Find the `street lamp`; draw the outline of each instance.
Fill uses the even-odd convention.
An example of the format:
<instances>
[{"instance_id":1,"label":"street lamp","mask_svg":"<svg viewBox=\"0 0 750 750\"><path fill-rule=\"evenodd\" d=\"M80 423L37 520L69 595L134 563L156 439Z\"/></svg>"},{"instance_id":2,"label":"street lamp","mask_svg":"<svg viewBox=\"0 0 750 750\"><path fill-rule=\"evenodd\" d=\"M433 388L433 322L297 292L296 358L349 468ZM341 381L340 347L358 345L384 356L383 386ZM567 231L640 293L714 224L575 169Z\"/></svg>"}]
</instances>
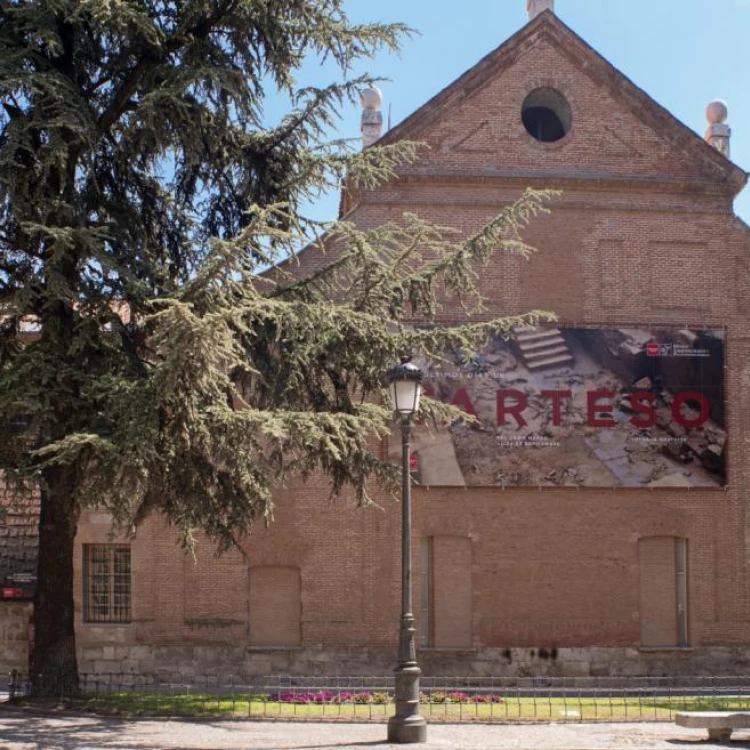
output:
<instances>
[{"instance_id":1,"label":"street lamp","mask_svg":"<svg viewBox=\"0 0 750 750\"><path fill-rule=\"evenodd\" d=\"M402 439L402 600L398 655L398 665L395 671L395 690L396 714L388 721L388 741L398 743L420 743L426 741L426 721L419 713L420 688L419 683L421 671L417 665L414 620L412 609L411 520L410 432L412 417L418 411L421 392L422 371L410 362L410 357L404 357L401 363L391 368L387 373L392 403L397 414L401 417Z\"/></svg>"}]
</instances>

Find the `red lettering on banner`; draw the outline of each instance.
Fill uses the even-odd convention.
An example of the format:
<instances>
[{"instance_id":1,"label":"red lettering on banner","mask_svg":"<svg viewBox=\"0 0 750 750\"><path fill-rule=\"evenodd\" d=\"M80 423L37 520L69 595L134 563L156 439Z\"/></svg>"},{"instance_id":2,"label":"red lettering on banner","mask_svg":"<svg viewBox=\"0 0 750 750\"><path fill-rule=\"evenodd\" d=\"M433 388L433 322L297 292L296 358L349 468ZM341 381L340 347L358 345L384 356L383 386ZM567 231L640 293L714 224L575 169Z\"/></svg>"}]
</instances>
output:
<instances>
[{"instance_id":1,"label":"red lettering on banner","mask_svg":"<svg viewBox=\"0 0 750 750\"><path fill-rule=\"evenodd\" d=\"M514 389L502 389L497 391L497 423L500 427L505 426L505 419L506 415L510 415L514 417L518 426L521 427L528 425L522 414L527 405L527 399L525 394L521 391ZM514 403L509 404L505 403L507 398L514 399Z\"/></svg>"},{"instance_id":2,"label":"red lettering on banner","mask_svg":"<svg viewBox=\"0 0 750 750\"><path fill-rule=\"evenodd\" d=\"M613 400L615 396L613 392L606 390L596 390L587 393L588 412L588 425L592 427L611 427L616 426L616 421L612 418L599 418L597 415L602 412L611 412L613 409L613 403L602 403L603 399Z\"/></svg>"},{"instance_id":3,"label":"red lettering on banner","mask_svg":"<svg viewBox=\"0 0 750 750\"><path fill-rule=\"evenodd\" d=\"M554 426L560 426L562 423L562 401L565 399L572 399L572 390L543 390L540 395L544 398L549 398L552 403L552 417Z\"/></svg>"},{"instance_id":4,"label":"red lettering on banner","mask_svg":"<svg viewBox=\"0 0 750 750\"><path fill-rule=\"evenodd\" d=\"M456 390L450 405L456 406L466 413L476 418L477 414L468 392L462 388Z\"/></svg>"},{"instance_id":5,"label":"red lettering on banner","mask_svg":"<svg viewBox=\"0 0 750 750\"><path fill-rule=\"evenodd\" d=\"M679 424L688 429L700 427L709 419L710 413L710 405L708 399L702 394L697 392L685 391L675 396L672 405L672 413L673 417ZM681 409L682 405L689 401L694 401L700 403L700 416L695 419L689 419L681 413Z\"/></svg>"},{"instance_id":6,"label":"red lettering on banner","mask_svg":"<svg viewBox=\"0 0 750 750\"><path fill-rule=\"evenodd\" d=\"M652 405L656 399L656 395L648 391L638 391L633 393L629 396L631 405L633 411L642 415L637 417L631 417L631 423L635 426L641 428L645 428L653 426L657 420L656 410Z\"/></svg>"},{"instance_id":7,"label":"red lettering on banner","mask_svg":"<svg viewBox=\"0 0 750 750\"><path fill-rule=\"evenodd\" d=\"M710 401L704 394L692 391L685 391L675 395L671 408L673 419L686 429L698 428L710 419ZM587 391L587 425L596 428L616 427L617 422L612 415L616 394L609 390ZM498 389L497 394L497 426L505 427L509 416L514 419L517 427L524 427L528 424L523 414L528 405L527 394L517 389ZM657 423L656 401L657 397L652 391L633 391L628 397L633 413L630 418L630 423L639 428L649 428ZM563 402L573 398L572 390L542 390L539 396L550 401L552 408L552 424L560 427L563 423ZM469 392L464 388L457 388L449 402L474 418L478 416ZM697 403L700 413L698 417L690 418L681 412L684 404L694 407ZM429 397L437 397L434 388L425 385L424 394Z\"/></svg>"}]
</instances>

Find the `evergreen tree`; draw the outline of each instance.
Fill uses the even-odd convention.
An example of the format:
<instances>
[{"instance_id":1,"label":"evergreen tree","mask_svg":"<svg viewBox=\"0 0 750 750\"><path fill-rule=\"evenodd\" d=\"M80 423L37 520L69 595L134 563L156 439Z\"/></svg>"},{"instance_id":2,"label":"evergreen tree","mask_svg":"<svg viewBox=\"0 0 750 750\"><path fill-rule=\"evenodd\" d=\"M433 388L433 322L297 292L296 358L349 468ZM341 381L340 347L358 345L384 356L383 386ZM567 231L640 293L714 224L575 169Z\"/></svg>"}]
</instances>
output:
<instances>
[{"instance_id":1,"label":"evergreen tree","mask_svg":"<svg viewBox=\"0 0 750 750\"><path fill-rule=\"evenodd\" d=\"M401 25L351 24L339 0L0 0L0 423L4 425L0 466L19 492L33 485L41 500L35 651L38 693L74 689L78 683L73 622L73 541L82 508L106 508L118 524L138 523L149 511L163 514L177 526L186 545L199 528L228 548L256 519L270 519L272 486L290 472L326 472L335 491L350 485L362 504L374 479L388 483L394 472L371 451L376 437L386 434L390 415L382 400L382 366L405 352L435 355L446 346L477 347L489 332L538 319L538 314L450 329L405 326L405 320L431 321L443 289L480 310L475 271L497 251L530 252L518 233L548 195L529 191L474 237L461 241L415 216L369 231L339 222L304 252L328 254L302 279L291 257L315 228L299 214L301 204L344 179L350 189L367 189L393 177L400 165L417 157L417 145L404 143L358 152L325 139L340 107L372 80L348 76L354 64L384 47L395 49L408 30ZM304 60L334 60L342 79L323 88L299 88L294 77ZM264 97L288 96L291 112L278 123L263 122ZM447 407L427 403L425 411L438 419L450 414Z\"/></svg>"}]
</instances>

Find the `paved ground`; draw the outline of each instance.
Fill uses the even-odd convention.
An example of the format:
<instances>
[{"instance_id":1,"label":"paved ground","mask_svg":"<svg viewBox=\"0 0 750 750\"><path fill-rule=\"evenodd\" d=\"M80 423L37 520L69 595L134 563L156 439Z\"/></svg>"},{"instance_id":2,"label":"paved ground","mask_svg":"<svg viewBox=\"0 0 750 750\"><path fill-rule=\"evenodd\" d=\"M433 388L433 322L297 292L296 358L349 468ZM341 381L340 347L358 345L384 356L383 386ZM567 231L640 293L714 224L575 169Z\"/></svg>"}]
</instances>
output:
<instances>
[{"instance_id":1,"label":"paved ground","mask_svg":"<svg viewBox=\"0 0 750 750\"><path fill-rule=\"evenodd\" d=\"M366 748L396 748L384 741L386 728L384 724L338 724L243 721L159 721L66 717L0 710L0 749L5 750L355 750ZM707 750L711 748L750 748L750 732L738 732L730 745L708 744L702 731L683 729L667 723L644 724L492 725L431 725L428 729L428 742L418 747L428 750L587 750Z\"/></svg>"}]
</instances>

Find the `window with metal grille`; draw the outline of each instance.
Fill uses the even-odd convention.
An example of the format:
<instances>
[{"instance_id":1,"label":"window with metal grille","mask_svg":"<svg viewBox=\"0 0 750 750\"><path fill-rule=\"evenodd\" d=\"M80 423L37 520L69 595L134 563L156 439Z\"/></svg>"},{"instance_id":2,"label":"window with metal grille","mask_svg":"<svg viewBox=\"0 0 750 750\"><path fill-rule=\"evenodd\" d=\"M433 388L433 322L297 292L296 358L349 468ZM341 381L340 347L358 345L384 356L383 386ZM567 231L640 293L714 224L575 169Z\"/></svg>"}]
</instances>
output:
<instances>
[{"instance_id":1,"label":"window with metal grille","mask_svg":"<svg viewBox=\"0 0 750 750\"><path fill-rule=\"evenodd\" d=\"M131 548L127 545L98 545L88 544L83 546L83 613L85 622L112 623L128 623L131 619Z\"/></svg>"}]
</instances>

